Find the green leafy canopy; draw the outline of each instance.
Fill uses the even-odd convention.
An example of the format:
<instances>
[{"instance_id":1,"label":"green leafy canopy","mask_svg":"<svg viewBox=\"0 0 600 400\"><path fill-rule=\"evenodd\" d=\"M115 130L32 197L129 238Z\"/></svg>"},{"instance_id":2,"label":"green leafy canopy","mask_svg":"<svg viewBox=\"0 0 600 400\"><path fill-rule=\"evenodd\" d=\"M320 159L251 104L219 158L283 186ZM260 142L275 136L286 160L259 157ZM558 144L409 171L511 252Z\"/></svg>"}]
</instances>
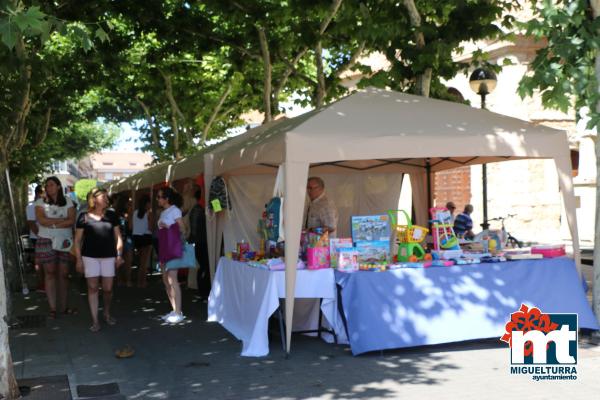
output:
<instances>
[{"instance_id":1,"label":"green leafy canopy","mask_svg":"<svg viewBox=\"0 0 600 400\"><path fill-rule=\"evenodd\" d=\"M597 111L597 106L600 99L598 92L598 83L595 68L595 62L600 44L600 19L592 16L588 1L583 0L533 1L534 18L523 25L527 33L538 39L547 41L547 46L538 51L528 74L520 82L519 91L520 97L533 96L535 91L539 91L544 107L559 109L564 112L574 109L578 111L577 117L581 118L579 110L588 109L590 118L588 125L591 128L597 126L600 121L600 115Z\"/></svg>"}]
</instances>

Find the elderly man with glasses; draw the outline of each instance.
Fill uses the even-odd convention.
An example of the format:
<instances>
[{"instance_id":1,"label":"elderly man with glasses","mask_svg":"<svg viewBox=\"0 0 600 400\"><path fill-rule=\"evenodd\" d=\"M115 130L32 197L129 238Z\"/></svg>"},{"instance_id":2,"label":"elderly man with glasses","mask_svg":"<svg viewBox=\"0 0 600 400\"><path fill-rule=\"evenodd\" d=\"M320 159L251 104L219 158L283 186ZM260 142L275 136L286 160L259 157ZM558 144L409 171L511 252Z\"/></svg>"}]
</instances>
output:
<instances>
[{"instance_id":1,"label":"elderly man with glasses","mask_svg":"<svg viewBox=\"0 0 600 400\"><path fill-rule=\"evenodd\" d=\"M335 237L337 228L338 218L337 210L333 202L326 196L324 184L323 180L319 177L309 177L307 184L307 191L310 202L306 220L306 229L313 231L318 228L322 228L323 232L328 232L330 237Z\"/></svg>"}]
</instances>

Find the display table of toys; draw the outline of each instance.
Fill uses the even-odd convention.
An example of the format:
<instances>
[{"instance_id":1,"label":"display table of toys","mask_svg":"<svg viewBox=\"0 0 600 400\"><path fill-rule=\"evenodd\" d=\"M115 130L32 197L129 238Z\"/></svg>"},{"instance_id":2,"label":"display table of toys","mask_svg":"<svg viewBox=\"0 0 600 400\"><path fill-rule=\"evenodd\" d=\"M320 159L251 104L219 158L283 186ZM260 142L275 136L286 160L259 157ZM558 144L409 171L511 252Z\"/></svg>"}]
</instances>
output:
<instances>
[{"instance_id":1,"label":"display table of toys","mask_svg":"<svg viewBox=\"0 0 600 400\"><path fill-rule=\"evenodd\" d=\"M372 351L453 342L475 339L500 337L511 313L518 309L521 303L535 306L549 313L578 313L579 328L600 329L587 300L573 260L563 257L534 260L524 260L427 268L401 268L377 273L369 272L347 273L336 271L336 279L341 295L351 349L354 355Z\"/></svg>"},{"instance_id":2,"label":"display table of toys","mask_svg":"<svg viewBox=\"0 0 600 400\"><path fill-rule=\"evenodd\" d=\"M539 246L528 249L502 249L502 241L491 233L483 235L481 240L462 249L452 227L450 214L446 208L431 208L430 229L413 224L407 213L401 210L390 210L387 215L352 217L352 238L331 240L330 257L340 294L351 349L354 355L378 350L444 343L501 336L509 316L524 302L551 313L579 313L579 327L599 329L587 299L573 260L564 257L564 246ZM423 245L430 230L432 249L425 250Z\"/></svg>"},{"instance_id":3,"label":"display table of toys","mask_svg":"<svg viewBox=\"0 0 600 400\"><path fill-rule=\"evenodd\" d=\"M265 356L269 354L268 323L269 318L280 307L280 298L285 298L285 276L281 259L265 260L261 262L242 262L223 257L219 261L208 303L208 321L218 322L242 342L242 356ZM322 324L336 332L338 342L346 343L344 326L338 311L336 287L333 268L314 270L301 270L297 272L295 298L321 299L320 308L323 317ZM294 331L298 330L317 329L319 314L318 301L311 304L317 304L316 310L309 310L307 314L302 314L301 303L297 299L294 316ZM322 334L325 340L331 339L330 335Z\"/></svg>"},{"instance_id":4,"label":"display table of toys","mask_svg":"<svg viewBox=\"0 0 600 400\"><path fill-rule=\"evenodd\" d=\"M296 282L296 298L322 298L321 311L342 342L348 338L353 355L378 350L444 343L501 336L509 316L523 303L540 308L547 313L579 313L579 328L600 329L587 301L584 289L573 260L566 258L564 246L542 246L513 249L503 248L503 237L496 232L485 230L476 241L459 240L453 230L450 214L446 208L435 207L430 210L431 218L428 228L414 224L404 210L389 210L385 215L351 216L351 238L329 238L327 233L317 228L302 232ZM269 317L279 306L279 298L285 297L283 246L277 224L265 213L258 227L263 236L258 251L253 251L242 241L231 256L243 262L223 258L219 264L209 303L209 321L217 321L245 343L242 355L260 356L268 353L267 322ZM341 298L342 315L337 310L337 298Z\"/></svg>"}]
</instances>

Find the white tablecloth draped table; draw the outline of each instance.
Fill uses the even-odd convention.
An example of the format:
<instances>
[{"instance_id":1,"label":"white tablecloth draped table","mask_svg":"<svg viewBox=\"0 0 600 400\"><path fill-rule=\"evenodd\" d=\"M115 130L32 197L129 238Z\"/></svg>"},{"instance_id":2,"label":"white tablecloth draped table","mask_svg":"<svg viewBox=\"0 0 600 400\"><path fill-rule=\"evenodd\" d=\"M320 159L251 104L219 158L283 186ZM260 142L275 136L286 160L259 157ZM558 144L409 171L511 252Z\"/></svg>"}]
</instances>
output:
<instances>
[{"instance_id":1,"label":"white tablecloth draped table","mask_svg":"<svg viewBox=\"0 0 600 400\"><path fill-rule=\"evenodd\" d=\"M208 322L218 322L243 343L242 356L265 356L269 353L268 326L269 317L278 309L280 298L285 298L285 271L269 271L251 267L243 263L223 257L219 262L208 302ZM321 307L324 318L324 326L330 327L337 333L339 342L346 343L347 341L342 321L338 311L335 279L332 268L319 270L297 270L295 298L322 298ZM315 312L294 313L294 329L316 329L318 325L318 308ZM307 320L295 321L301 313Z\"/></svg>"}]
</instances>

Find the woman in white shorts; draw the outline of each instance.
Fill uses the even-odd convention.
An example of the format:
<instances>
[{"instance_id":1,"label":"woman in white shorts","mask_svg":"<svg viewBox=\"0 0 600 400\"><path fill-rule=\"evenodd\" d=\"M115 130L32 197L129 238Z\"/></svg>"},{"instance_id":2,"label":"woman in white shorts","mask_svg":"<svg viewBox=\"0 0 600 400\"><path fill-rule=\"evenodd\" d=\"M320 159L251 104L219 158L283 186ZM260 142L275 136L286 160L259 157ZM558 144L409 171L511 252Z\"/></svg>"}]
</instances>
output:
<instances>
[{"instance_id":1,"label":"woman in white shorts","mask_svg":"<svg viewBox=\"0 0 600 400\"><path fill-rule=\"evenodd\" d=\"M93 188L88 196L88 211L79 215L76 225L75 242L75 249L77 261L76 267L79 272L84 272L87 281L88 293L88 298L93 324L90 329L93 333L100 330L98 315L99 292L100 277L102 285L104 305L104 320L109 325L113 325L117 322L111 315L110 310L113 282L115 274L115 268L123 263L122 253L123 249L123 244L119 227L119 221L117 215L112 209L108 209L109 201L106 189Z\"/></svg>"}]
</instances>

